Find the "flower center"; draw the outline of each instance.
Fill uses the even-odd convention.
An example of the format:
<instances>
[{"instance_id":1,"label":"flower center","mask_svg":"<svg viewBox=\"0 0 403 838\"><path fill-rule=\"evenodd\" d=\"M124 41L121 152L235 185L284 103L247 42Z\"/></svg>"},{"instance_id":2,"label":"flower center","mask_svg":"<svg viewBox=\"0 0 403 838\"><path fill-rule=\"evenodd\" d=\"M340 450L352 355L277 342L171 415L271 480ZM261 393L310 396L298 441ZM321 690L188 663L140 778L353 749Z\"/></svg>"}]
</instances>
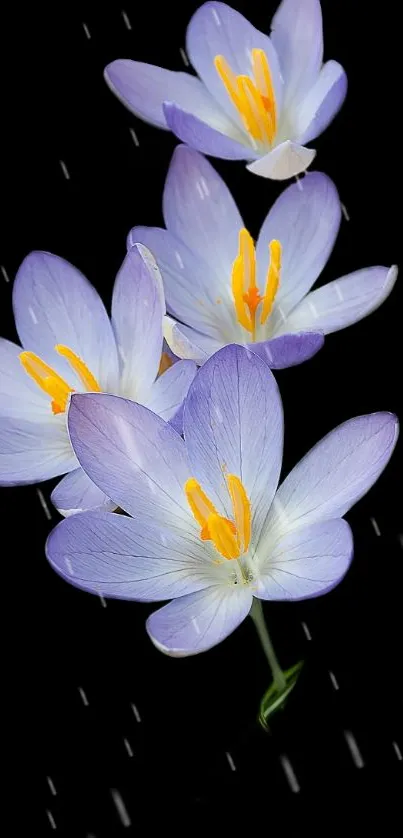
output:
<instances>
[{"instance_id":1,"label":"flower center","mask_svg":"<svg viewBox=\"0 0 403 838\"><path fill-rule=\"evenodd\" d=\"M230 560L237 559L248 550L251 537L251 509L250 502L240 478L232 474L226 474L225 478L232 505L233 521L219 514L216 509L195 478L189 478L186 482L184 488L187 500L194 516L201 529L200 536L201 540L211 540L218 552L226 559Z\"/></svg>"},{"instance_id":2,"label":"flower center","mask_svg":"<svg viewBox=\"0 0 403 838\"><path fill-rule=\"evenodd\" d=\"M252 341L256 340L256 317L258 306L262 304L260 315L260 324L264 325L271 312L276 294L278 290L280 278L282 249L279 241L274 239L269 244L270 261L267 274L265 291L263 297L256 283L256 257L255 248L252 238L244 227L239 233L239 248L238 255L233 263L232 272L232 290L237 320L252 335Z\"/></svg>"},{"instance_id":3,"label":"flower center","mask_svg":"<svg viewBox=\"0 0 403 838\"><path fill-rule=\"evenodd\" d=\"M18 356L24 369L41 389L51 398L51 408L55 415L65 412L70 394L75 391L62 377L33 352L24 351ZM92 392L100 392L101 389L97 381L84 362L79 356L66 346L59 344L55 346L55 350L66 359L81 381L86 390Z\"/></svg>"},{"instance_id":4,"label":"flower center","mask_svg":"<svg viewBox=\"0 0 403 838\"><path fill-rule=\"evenodd\" d=\"M274 89L269 64L264 49L252 49L251 53L252 65L252 77L245 75L235 75L225 58L221 55L217 55L214 59L214 65L231 101L235 107L254 145L258 142L271 145L277 132L277 110Z\"/></svg>"}]
</instances>

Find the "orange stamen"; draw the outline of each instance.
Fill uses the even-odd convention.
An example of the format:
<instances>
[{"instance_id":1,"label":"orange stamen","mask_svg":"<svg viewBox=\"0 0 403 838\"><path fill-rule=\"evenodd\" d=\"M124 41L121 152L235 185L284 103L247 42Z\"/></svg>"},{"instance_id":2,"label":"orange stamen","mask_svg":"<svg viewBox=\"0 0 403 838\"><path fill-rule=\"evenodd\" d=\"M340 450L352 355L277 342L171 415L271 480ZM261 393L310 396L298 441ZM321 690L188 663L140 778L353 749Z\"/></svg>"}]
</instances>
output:
<instances>
[{"instance_id":1,"label":"orange stamen","mask_svg":"<svg viewBox=\"0 0 403 838\"><path fill-rule=\"evenodd\" d=\"M276 294L278 290L280 279L282 249L279 240L272 240L269 245L270 261L267 274L266 287L264 296L260 322L263 326L271 312Z\"/></svg>"},{"instance_id":2,"label":"orange stamen","mask_svg":"<svg viewBox=\"0 0 403 838\"><path fill-rule=\"evenodd\" d=\"M236 315L238 322L252 335L252 341L256 340L256 315L259 304L263 303L260 322L262 326L271 312L280 281L281 259L281 243L275 239L270 242L270 263L267 278L265 293L263 297L256 283L256 260L255 249L252 238L246 229L242 228L239 234L239 252L233 263L231 281Z\"/></svg>"},{"instance_id":3,"label":"orange stamen","mask_svg":"<svg viewBox=\"0 0 403 838\"><path fill-rule=\"evenodd\" d=\"M219 553L227 560L237 559L248 550L251 537L251 509L248 497L241 481L236 475L228 474L226 480L232 506L234 521L220 515L195 478L190 478L186 481L184 489L187 500L194 516L201 529L200 536L201 540L211 540Z\"/></svg>"},{"instance_id":4,"label":"orange stamen","mask_svg":"<svg viewBox=\"0 0 403 838\"><path fill-rule=\"evenodd\" d=\"M35 382L51 399L52 412L56 415L65 412L70 395L74 390L57 372L34 353L29 351L22 351L19 356L20 361L25 371ZM80 379L87 391L93 391L100 392L101 388L95 378L82 360L71 350L67 346L58 345L54 348L61 355L66 358Z\"/></svg>"},{"instance_id":5,"label":"orange stamen","mask_svg":"<svg viewBox=\"0 0 403 838\"><path fill-rule=\"evenodd\" d=\"M253 78L247 75L236 75L222 54L214 57L214 65L230 99L236 110L247 132L254 143L273 144L277 131L277 112L275 96L269 64L265 52L261 49L252 49L252 70Z\"/></svg>"}]
</instances>

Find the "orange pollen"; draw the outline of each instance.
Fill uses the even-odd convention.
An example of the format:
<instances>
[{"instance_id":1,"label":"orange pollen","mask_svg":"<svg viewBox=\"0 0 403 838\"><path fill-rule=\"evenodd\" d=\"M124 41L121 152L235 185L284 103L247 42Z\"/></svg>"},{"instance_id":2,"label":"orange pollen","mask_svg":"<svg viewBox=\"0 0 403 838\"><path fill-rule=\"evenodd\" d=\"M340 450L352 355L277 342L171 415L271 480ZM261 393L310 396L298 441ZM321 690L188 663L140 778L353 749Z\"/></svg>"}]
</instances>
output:
<instances>
[{"instance_id":1,"label":"orange pollen","mask_svg":"<svg viewBox=\"0 0 403 838\"><path fill-rule=\"evenodd\" d=\"M262 296L256 282L256 255L253 241L246 228L241 228L239 235L239 251L232 268L232 290L237 320L252 335L252 341L256 340L256 315L258 307L262 302L260 324L264 325L272 310L275 297L279 288L281 265L281 243L277 240L272 240L269 245L270 260L267 274L265 291Z\"/></svg>"},{"instance_id":2,"label":"orange pollen","mask_svg":"<svg viewBox=\"0 0 403 838\"><path fill-rule=\"evenodd\" d=\"M226 473L225 478L232 505L233 521L219 514L215 507L203 490L196 478L190 478L186 481L184 489L186 497L192 512L201 529L200 536L201 540L211 540L217 551L227 560L237 559L248 550L251 538L251 506L244 487L239 477Z\"/></svg>"},{"instance_id":3,"label":"orange pollen","mask_svg":"<svg viewBox=\"0 0 403 838\"><path fill-rule=\"evenodd\" d=\"M29 351L24 351L19 354L19 359L25 371L35 382L51 399L52 412L56 415L65 412L70 395L74 390L57 372L34 353ZM101 388L95 378L86 365L77 354L67 347L62 345L56 345L55 350L66 359L79 378L86 390L90 392L100 392Z\"/></svg>"},{"instance_id":4,"label":"orange pollen","mask_svg":"<svg viewBox=\"0 0 403 838\"><path fill-rule=\"evenodd\" d=\"M235 74L223 55L217 55L214 59L214 65L230 99L247 132L254 144L259 143L266 145L272 145L277 132L277 110L275 94L269 64L264 50L254 48L251 52L251 76Z\"/></svg>"}]
</instances>

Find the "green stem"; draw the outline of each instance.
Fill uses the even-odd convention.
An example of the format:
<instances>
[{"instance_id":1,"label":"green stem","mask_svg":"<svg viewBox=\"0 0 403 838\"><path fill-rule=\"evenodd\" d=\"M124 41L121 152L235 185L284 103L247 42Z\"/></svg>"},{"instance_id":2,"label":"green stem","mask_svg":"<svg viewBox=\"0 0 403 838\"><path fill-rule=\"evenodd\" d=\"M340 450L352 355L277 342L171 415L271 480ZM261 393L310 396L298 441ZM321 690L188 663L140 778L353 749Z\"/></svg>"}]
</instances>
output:
<instances>
[{"instance_id":1,"label":"green stem","mask_svg":"<svg viewBox=\"0 0 403 838\"><path fill-rule=\"evenodd\" d=\"M287 684L285 676L279 664L267 629L263 613L262 605L260 599L254 598L251 610L250 615L254 623L260 640L271 670L276 689L280 692L285 689Z\"/></svg>"}]
</instances>

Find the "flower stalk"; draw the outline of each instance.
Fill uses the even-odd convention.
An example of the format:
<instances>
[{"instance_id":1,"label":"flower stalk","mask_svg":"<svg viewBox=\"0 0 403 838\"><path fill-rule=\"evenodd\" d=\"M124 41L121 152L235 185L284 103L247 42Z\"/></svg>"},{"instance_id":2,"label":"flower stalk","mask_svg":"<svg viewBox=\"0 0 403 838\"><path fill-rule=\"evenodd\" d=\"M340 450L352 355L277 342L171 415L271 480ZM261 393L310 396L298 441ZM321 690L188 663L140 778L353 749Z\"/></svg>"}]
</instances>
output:
<instances>
[{"instance_id":1,"label":"flower stalk","mask_svg":"<svg viewBox=\"0 0 403 838\"><path fill-rule=\"evenodd\" d=\"M277 691L281 692L286 688L287 682L284 674L279 663L265 622L262 605L260 600L254 598L250 614L253 621L263 649L271 670L273 681Z\"/></svg>"}]
</instances>

